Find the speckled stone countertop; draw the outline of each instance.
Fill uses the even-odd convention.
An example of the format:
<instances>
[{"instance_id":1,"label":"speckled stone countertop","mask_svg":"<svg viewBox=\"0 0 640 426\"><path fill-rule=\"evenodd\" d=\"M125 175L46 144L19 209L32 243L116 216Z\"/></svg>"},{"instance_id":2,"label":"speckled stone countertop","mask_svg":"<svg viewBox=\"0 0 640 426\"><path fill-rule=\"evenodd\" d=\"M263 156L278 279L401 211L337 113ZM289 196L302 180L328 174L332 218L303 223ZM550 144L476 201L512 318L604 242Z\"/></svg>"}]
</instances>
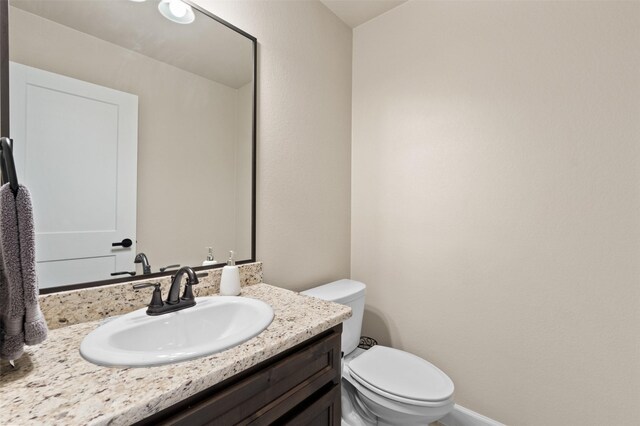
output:
<instances>
[{"instance_id":1,"label":"speckled stone countertop","mask_svg":"<svg viewBox=\"0 0 640 426\"><path fill-rule=\"evenodd\" d=\"M150 300L151 293L150 289L132 290L132 282L121 283L48 294L39 296L39 303L50 330L127 313L146 306ZM200 283L193 288L195 296L208 296L218 294L222 269L218 268L198 272L206 272L208 276L200 278ZM239 265L240 278L242 287L248 286L262 282L262 262L256 262L247 264ZM145 280L137 280L136 283L161 283L163 296L167 294L170 286L171 277L167 276Z\"/></svg>"},{"instance_id":2,"label":"speckled stone countertop","mask_svg":"<svg viewBox=\"0 0 640 426\"><path fill-rule=\"evenodd\" d=\"M146 368L118 368L100 367L84 360L79 353L79 346L84 336L97 327L101 321L86 322L51 330L48 340L39 346L26 347L26 353L17 361L18 369L14 371L3 364L0 376L0 425L87 425L127 425L145 418L302 342L315 335L336 325L350 317L352 311L348 307L297 294L297 293L261 283L242 287L242 296L263 300L273 307L275 314L273 322L264 332L243 344L213 355L182 363Z\"/></svg>"}]
</instances>

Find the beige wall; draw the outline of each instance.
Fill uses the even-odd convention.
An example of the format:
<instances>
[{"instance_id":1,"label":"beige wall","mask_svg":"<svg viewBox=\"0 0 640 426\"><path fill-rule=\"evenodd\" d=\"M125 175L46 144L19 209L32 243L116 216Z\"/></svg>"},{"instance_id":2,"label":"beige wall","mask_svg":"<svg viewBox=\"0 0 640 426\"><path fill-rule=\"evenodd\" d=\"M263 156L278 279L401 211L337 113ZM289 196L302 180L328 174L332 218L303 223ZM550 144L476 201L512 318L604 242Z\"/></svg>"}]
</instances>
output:
<instances>
[{"instance_id":1,"label":"beige wall","mask_svg":"<svg viewBox=\"0 0 640 426\"><path fill-rule=\"evenodd\" d=\"M250 107L251 98L245 94L240 99L238 90L204 78L15 8L11 7L10 24L11 60L31 66L137 95L139 100L137 251L146 253L154 269L173 263L197 266L206 258L206 246L213 246L217 260L226 260L228 250L235 249L240 260L250 258L250 226L246 222L251 210L244 212L242 224L237 224L236 185L237 163L241 162L236 151L240 137L239 125L252 125L240 116ZM240 184L251 185L247 176L239 178ZM247 227L241 236L237 237L237 229L241 225ZM242 149L245 156L250 167L250 150ZM242 172L250 175L251 168L243 167ZM241 191L250 194L250 185ZM250 88L243 91L252 93Z\"/></svg>"},{"instance_id":2,"label":"beige wall","mask_svg":"<svg viewBox=\"0 0 640 426\"><path fill-rule=\"evenodd\" d=\"M426 2L413 0L354 30L353 90L352 277L369 284L365 333L431 360L454 379L459 404L512 425L633 425L640 420L640 2Z\"/></svg>"},{"instance_id":3,"label":"beige wall","mask_svg":"<svg viewBox=\"0 0 640 426\"><path fill-rule=\"evenodd\" d=\"M291 289L298 289L348 276L350 271L350 149L351 127L351 30L318 1L227 1L201 0L200 5L258 38L259 47L258 70L258 121L257 258L264 262L264 281Z\"/></svg>"}]
</instances>

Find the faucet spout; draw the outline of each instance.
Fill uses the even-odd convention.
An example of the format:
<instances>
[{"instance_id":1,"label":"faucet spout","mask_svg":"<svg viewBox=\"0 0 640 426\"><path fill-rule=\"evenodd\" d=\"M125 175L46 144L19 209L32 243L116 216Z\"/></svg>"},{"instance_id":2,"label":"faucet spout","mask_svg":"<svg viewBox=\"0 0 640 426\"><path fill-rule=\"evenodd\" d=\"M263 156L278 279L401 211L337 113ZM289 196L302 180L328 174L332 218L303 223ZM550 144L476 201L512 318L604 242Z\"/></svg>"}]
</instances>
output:
<instances>
[{"instance_id":1,"label":"faucet spout","mask_svg":"<svg viewBox=\"0 0 640 426\"><path fill-rule=\"evenodd\" d=\"M179 269L173 278L169 292L169 294L166 302L171 305L176 304L180 302L180 286L183 276L187 275L187 286L198 284L199 282L197 275L193 269L188 266L186 266Z\"/></svg>"}]
</instances>

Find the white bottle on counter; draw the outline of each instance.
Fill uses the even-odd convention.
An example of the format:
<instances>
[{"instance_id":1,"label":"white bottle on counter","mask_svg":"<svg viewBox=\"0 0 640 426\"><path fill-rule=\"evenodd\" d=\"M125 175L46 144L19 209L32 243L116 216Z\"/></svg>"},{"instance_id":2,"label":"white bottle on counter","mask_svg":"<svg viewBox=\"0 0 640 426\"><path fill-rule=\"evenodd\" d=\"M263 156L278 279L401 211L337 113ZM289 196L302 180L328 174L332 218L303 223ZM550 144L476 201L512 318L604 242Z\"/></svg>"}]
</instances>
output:
<instances>
[{"instance_id":1,"label":"white bottle on counter","mask_svg":"<svg viewBox=\"0 0 640 426\"><path fill-rule=\"evenodd\" d=\"M222 273L220 285L220 295L225 296L236 296L240 294L240 281L239 270L235 263L234 256L234 252L230 250L230 255L227 264L222 269Z\"/></svg>"},{"instance_id":2,"label":"white bottle on counter","mask_svg":"<svg viewBox=\"0 0 640 426\"><path fill-rule=\"evenodd\" d=\"M208 254L205 261L203 261L202 266L209 266L214 265L218 263L214 258L213 251L212 247L207 247L208 251Z\"/></svg>"}]
</instances>

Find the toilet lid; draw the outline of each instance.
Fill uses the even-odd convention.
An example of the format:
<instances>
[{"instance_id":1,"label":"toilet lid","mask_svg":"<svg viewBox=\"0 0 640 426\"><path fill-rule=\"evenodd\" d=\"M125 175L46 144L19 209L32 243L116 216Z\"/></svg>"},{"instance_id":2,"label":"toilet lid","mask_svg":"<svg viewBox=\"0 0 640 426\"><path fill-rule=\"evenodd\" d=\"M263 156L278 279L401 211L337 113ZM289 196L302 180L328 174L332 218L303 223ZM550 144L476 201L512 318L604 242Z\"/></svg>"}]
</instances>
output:
<instances>
[{"instance_id":1,"label":"toilet lid","mask_svg":"<svg viewBox=\"0 0 640 426\"><path fill-rule=\"evenodd\" d=\"M454 390L454 384L446 374L430 363L419 357L403 351L383 346L375 346L370 349L350 362L348 367L352 377L362 385L375 392L379 390L391 399L395 396L400 398L418 401L442 401L451 397Z\"/></svg>"}]
</instances>

